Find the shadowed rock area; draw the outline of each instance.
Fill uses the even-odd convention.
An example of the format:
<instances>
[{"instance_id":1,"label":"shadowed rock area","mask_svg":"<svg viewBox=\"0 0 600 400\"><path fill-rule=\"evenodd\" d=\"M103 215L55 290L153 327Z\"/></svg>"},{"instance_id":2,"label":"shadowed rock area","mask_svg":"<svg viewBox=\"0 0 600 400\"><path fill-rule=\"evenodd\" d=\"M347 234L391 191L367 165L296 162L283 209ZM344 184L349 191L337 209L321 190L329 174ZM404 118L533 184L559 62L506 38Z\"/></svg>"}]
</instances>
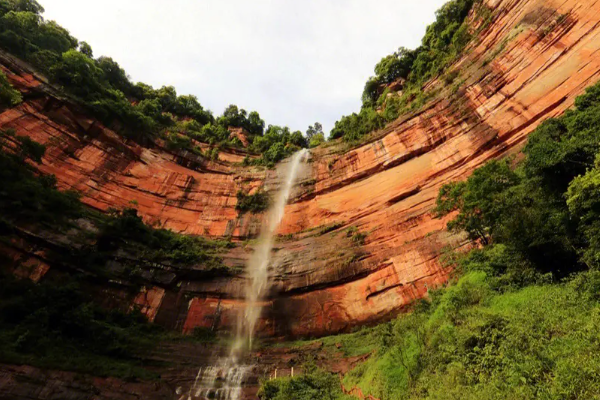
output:
<instances>
[{"instance_id":1,"label":"shadowed rock area","mask_svg":"<svg viewBox=\"0 0 600 400\"><path fill-rule=\"evenodd\" d=\"M337 140L310 150L308 172L299 178L284 214L274 247L272 287L263 303L264 312L258 324L258 335L270 339L316 337L349 331L356 327L388 320L447 281L451 271L439 261L445 250L472 247L465 235L450 233L444 228L453 215L438 219L431 213L441 185L465 178L489 160L519 153L528 136L543 120L563 114L586 88L600 79L600 3L592 0L484 0L492 19L448 70L457 72L456 88L440 79L429 81L422 90L437 94L422 108L402 116L354 147ZM111 269L118 270L124 265L135 265L143 270L142 290L133 294L127 281L111 281L109 286L98 285L97 296L103 304L128 309L136 304L155 323L175 331L191 333L198 327L226 333L234 329L238 313L246 308L241 294L247 278L242 271L251 253L265 214L240 213L236 208L238 192L275 191L280 185L273 170L241 165L248 153L243 150L224 150L212 161L185 150L170 150L160 141L146 147L125 139L93 118L88 111L61 93L26 64L2 52L0 68L23 97L23 103L0 114L0 129L14 128L17 135L27 136L48 147L41 164L34 166L43 174L55 174L60 189L72 189L82 194L83 204L100 211L128 207L133 200L143 221L184 234L230 239L235 245L222 250L223 264L235 271L227 274L206 274L200 265L182 269L169 265L151 265L138 258L121 254L112 259ZM0 365L0 399L131 399L173 399L178 388L188 391L200 367L214 361L214 349L180 346L161 353L161 346L149 359L167 358L169 366L156 367L161 379L154 382L134 382L12 365ZM57 263L55 255L76 245L75 237L59 236L25 225L11 241L0 243L0 251L9 257L6 268L17 275L38 281L49 273L79 268ZM246 384L246 398L255 398L259 377L268 377L276 369L289 370L304 350L300 349L268 349L247 357L260 357L260 363ZM330 370L344 372L356 361L340 355L330 360L320 359ZM470 15L473 32L479 27L476 16Z\"/></svg>"}]
</instances>

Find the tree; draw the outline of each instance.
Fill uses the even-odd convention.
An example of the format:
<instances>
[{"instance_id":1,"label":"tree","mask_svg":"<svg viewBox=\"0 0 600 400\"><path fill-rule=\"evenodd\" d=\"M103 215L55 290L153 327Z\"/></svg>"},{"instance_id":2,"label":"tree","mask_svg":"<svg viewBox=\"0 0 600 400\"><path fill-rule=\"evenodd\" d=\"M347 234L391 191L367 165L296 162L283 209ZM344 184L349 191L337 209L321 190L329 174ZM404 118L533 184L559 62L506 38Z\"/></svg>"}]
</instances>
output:
<instances>
[{"instance_id":1,"label":"tree","mask_svg":"<svg viewBox=\"0 0 600 400\"><path fill-rule=\"evenodd\" d=\"M264 131L265 123L260 117L259 113L255 111L251 112L248 114L246 110L240 109L235 105L230 105L225 109L219 123L225 127L231 126L243 128L248 131L252 135L263 135Z\"/></svg>"},{"instance_id":2,"label":"tree","mask_svg":"<svg viewBox=\"0 0 600 400\"><path fill-rule=\"evenodd\" d=\"M481 240L486 245L501 221L506 209L506 202L502 200L508 189L518 184L520 179L516 173L510 169L509 162L505 161L492 161L475 171L467 181L444 185L440 191L436 203L436 212L440 215L445 215L454 210L460 211L456 218L448 223L448 229L456 231L466 231L472 240Z\"/></svg>"},{"instance_id":3,"label":"tree","mask_svg":"<svg viewBox=\"0 0 600 400\"><path fill-rule=\"evenodd\" d=\"M321 134L322 135L323 135L323 131L322 124L318 122L315 122L313 126L309 126L306 132L306 137L309 141L311 140L313 136Z\"/></svg>"},{"instance_id":4,"label":"tree","mask_svg":"<svg viewBox=\"0 0 600 400\"><path fill-rule=\"evenodd\" d=\"M97 62L97 66L103 71L104 76L108 81L113 88L119 90L124 93L128 95L132 93L133 86L130 80L125 71L121 68L119 64L111 58L102 56L98 58Z\"/></svg>"},{"instance_id":5,"label":"tree","mask_svg":"<svg viewBox=\"0 0 600 400\"><path fill-rule=\"evenodd\" d=\"M294 131L290 136L289 143L300 148L304 148L308 147L308 142L306 138L304 137L300 131Z\"/></svg>"},{"instance_id":6,"label":"tree","mask_svg":"<svg viewBox=\"0 0 600 400\"><path fill-rule=\"evenodd\" d=\"M569 111L561 118L547 120L538 127L530 136L528 142L523 151L527 156L524 165L524 170L528 177L540 176L547 186L559 194L563 194L574 177L585 173L587 169L594 167L594 160L600 149L600 90L598 86L594 86L576 100L577 109Z\"/></svg>"},{"instance_id":7,"label":"tree","mask_svg":"<svg viewBox=\"0 0 600 400\"><path fill-rule=\"evenodd\" d=\"M378 81L385 84L390 83L400 78L407 79L412 69L415 58L415 51L409 50L401 46L396 53L394 53L383 58L375 67L375 71Z\"/></svg>"},{"instance_id":8,"label":"tree","mask_svg":"<svg viewBox=\"0 0 600 400\"><path fill-rule=\"evenodd\" d=\"M132 94L137 98L141 100L143 99L156 98L157 96L156 90L151 86L142 82L137 82L132 88Z\"/></svg>"},{"instance_id":9,"label":"tree","mask_svg":"<svg viewBox=\"0 0 600 400\"><path fill-rule=\"evenodd\" d=\"M60 62L52 67L50 72L57 81L64 86L69 88L71 92L85 100L91 100L101 98L107 84L103 82L104 74L102 70L96 66L95 62L85 55L75 50L69 50L63 54Z\"/></svg>"},{"instance_id":10,"label":"tree","mask_svg":"<svg viewBox=\"0 0 600 400\"><path fill-rule=\"evenodd\" d=\"M79 43L79 51L84 54L90 58L93 58L93 51L91 47L87 42L83 41Z\"/></svg>"},{"instance_id":11,"label":"tree","mask_svg":"<svg viewBox=\"0 0 600 400\"><path fill-rule=\"evenodd\" d=\"M192 118L202 125L213 122L214 118L209 111L205 111L199 102L196 96L192 95L183 95L178 97L173 107L173 112L180 116Z\"/></svg>"},{"instance_id":12,"label":"tree","mask_svg":"<svg viewBox=\"0 0 600 400\"><path fill-rule=\"evenodd\" d=\"M156 91L156 96L159 100L161 104L164 111L171 112L177 101L177 94L176 89L172 86L164 86Z\"/></svg>"},{"instance_id":13,"label":"tree","mask_svg":"<svg viewBox=\"0 0 600 400\"><path fill-rule=\"evenodd\" d=\"M36 14L40 14L44 13L44 9L37 1L33 0L13 0L12 3L15 10L31 12Z\"/></svg>"},{"instance_id":14,"label":"tree","mask_svg":"<svg viewBox=\"0 0 600 400\"><path fill-rule=\"evenodd\" d=\"M265 126L265 121L261 119L259 113L255 111L251 111L248 117L248 124L247 129L251 134L256 135L263 135Z\"/></svg>"},{"instance_id":15,"label":"tree","mask_svg":"<svg viewBox=\"0 0 600 400\"><path fill-rule=\"evenodd\" d=\"M38 28L42 21L41 17L33 12L25 11L10 11L2 17L2 22L5 27L14 31L18 34L20 34L27 38L31 37Z\"/></svg>"},{"instance_id":16,"label":"tree","mask_svg":"<svg viewBox=\"0 0 600 400\"><path fill-rule=\"evenodd\" d=\"M155 119L159 119L162 113L162 108L160 102L156 99L144 99L139 102L136 107L140 112L149 117Z\"/></svg>"},{"instance_id":17,"label":"tree","mask_svg":"<svg viewBox=\"0 0 600 400\"><path fill-rule=\"evenodd\" d=\"M365 84L362 95L361 99L364 107L372 107L378 99L380 92L380 82L378 77L371 77Z\"/></svg>"},{"instance_id":18,"label":"tree","mask_svg":"<svg viewBox=\"0 0 600 400\"><path fill-rule=\"evenodd\" d=\"M59 25L54 21L44 21L39 25L39 29L33 40L34 44L40 48L53 51L59 55L69 50L78 48L78 41L70 35L68 31Z\"/></svg>"}]
</instances>

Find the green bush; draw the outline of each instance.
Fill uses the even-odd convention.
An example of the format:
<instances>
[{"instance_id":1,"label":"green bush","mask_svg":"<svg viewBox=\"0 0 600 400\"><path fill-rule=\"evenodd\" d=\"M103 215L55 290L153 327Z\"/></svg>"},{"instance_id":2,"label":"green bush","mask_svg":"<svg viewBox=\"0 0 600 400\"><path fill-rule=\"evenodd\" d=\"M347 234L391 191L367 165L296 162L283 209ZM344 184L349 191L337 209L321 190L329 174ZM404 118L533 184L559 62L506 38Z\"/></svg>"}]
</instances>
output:
<instances>
[{"instance_id":1,"label":"green bush","mask_svg":"<svg viewBox=\"0 0 600 400\"><path fill-rule=\"evenodd\" d=\"M338 378L334 375L317 368L313 365L304 366L304 373L300 376L292 378L281 378L273 380L265 381L261 387L258 396L261 400L287 400L291 399L298 400L341 400L349 398L343 395Z\"/></svg>"},{"instance_id":2,"label":"green bush","mask_svg":"<svg viewBox=\"0 0 600 400\"><path fill-rule=\"evenodd\" d=\"M319 235L323 235L338 229L342 227L344 224L344 222L337 222L327 225L323 226L319 231L318 233Z\"/></svg>"},{"instance_id":3,"label":"green bush","mask_svg":"<svg viewBox=\"0 0 600 400\"><path fill-rule=\"evenodd\" d=\"M309 147L311 148L313 148L317 147L325 142L325 138L323 133L320 133L315 135L310 139L309 143Z\"/></svg>"},{"instance_id":4,"label":"green bush","mask_svg":"<svg viewBox=\"0 0 600 400\"><path fill-rule=\"evenodd\" d=\"M242 214L247 212L256 213L260 213L265 211L269 208L270 200L267 193L263 192L258 192L252 195L248 195L242 191L238 191L237 195L237 199L236 210Z\"/></svg>"},{"instance_id":5,"label":"green bush","mask_svg":"<svg viewBox=\"0 0 600 400\"><path fill-rule=\"evenodd\" d=\"M137 253L139 257L147 261L167 263L182 265L201 265L205 271L216 270L227 270L218 254L225 249L230 247L231 243L224 241L214 241L203 238L177 234L168 230L152 228L145 224L139 216L136 209L128 208L123 210L112 210L110 216L100 223L100 231L97 241L97 249L102 252L111 252L123 248L131 252Z\"/></svg>"},{"instance_id":6,"label":"green bush","mask_svg":"<svg viewBox=\"0 0 600 400\"><path fill-rule=\"evenodd\" d=\"M350 226L346 231L346 236L350 238L355 245L360 246L360 245L364 245L367 234L359 231L357 227L355 226Z\"/></svg>"}]
</instances>

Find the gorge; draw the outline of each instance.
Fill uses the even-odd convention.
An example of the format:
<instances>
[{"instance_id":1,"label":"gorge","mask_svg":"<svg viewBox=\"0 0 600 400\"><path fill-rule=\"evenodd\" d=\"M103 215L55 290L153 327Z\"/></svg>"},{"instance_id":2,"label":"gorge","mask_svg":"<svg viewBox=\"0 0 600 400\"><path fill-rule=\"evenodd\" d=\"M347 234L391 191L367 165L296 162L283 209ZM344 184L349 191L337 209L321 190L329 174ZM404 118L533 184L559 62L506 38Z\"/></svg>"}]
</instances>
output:
<instances>
[{"instance_id":1,"label":"gorge","mask_svg":"<svg viewBox=\"0 0 600 400\"><path fill-rule=\"evenodd\" d=\"M126 123L102 121L97 110L70 94L27 62L2 46L0 66L10 85L19 92L23 102L5 108L0 115L0 129L8 134L2 140L15 155L26 137L46 147L40 162L26 161L37 175L55 175L58 189L77 191L87 213L68 215L64 227L52 219L19 219L16 212L1 225L0 260L4 274L42 284L81 275L85 291L103 308L125 312L136 309L163 332L145 352L136 352L134 359L153 373L152 377L137 376L133 367L121 375L68 368L29 358L3 356L0 367L0 398L14 399L145 398L149 399L256 398L261 382L311 370L311 362L326 371L348 377L375 358L372 348L364 352L346 336L334 337L370 325L379 336L387 321L399 319L453 277L455 266L443 261L450 251L465 252L482 244L464 232L446 229L458 210L442 215L434 211L439 190L448 183L464 180L490 161L512 156L515 164L524 158L522 151L529 137L544 121L564 115L584 91L600 79L600 2L592 0L484 0L474 5L465 21L473 37L447 67L418 87L425 99L412 96L398 117L354 142L336 138L309 150L301 150L270 168L257 163L261 156L244 145L220 148L216 157L208 156L216 146L197 137L190 139L196 147L176 147L170 134L143 141L123 134ZM402 78L385 85L379 112L391 107L386 98L404 98ZM358 390L344 387L353 397L382 396L357 379ZM243 143L254 136L246 127L227 127ZM213 392L222 386L240 388L226 394ZM174 243L168 256L158 243ZM268 210L261 201L264 195L272 200ZM25 343L28 335L19 334L16 338ZM189 258L181 248L195 250ZM297 343L293 339L318 339Z\"/></svg>"}]
</instances>

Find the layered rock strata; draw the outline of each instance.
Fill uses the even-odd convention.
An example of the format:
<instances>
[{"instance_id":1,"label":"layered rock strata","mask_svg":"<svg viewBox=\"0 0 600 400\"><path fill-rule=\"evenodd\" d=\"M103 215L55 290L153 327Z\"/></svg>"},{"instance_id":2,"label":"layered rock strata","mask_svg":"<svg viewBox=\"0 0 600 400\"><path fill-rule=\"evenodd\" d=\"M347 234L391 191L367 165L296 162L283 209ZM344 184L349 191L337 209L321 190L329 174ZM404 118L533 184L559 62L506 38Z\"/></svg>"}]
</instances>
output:
<instances>
[{"instance_id":1,"label":"layered rock strata","mask_svg":"<svg viewBox=\"0 0 600 400\"><path fill-rule=\"evenodd\" d=\"M407 308L415 300L425 296L428 289L446 283L450 271L439 262L444 249L470 245L462 235L452 235L445 230L447 219L437 219L431 212L439 188L445 183L466 178L472 171L490 159L518 153L528 136L543 120L560 115L573 104L575 97L600 78L600 3L593 0L485 0L490 22L482 26L476 15L471 16L476 37L463 56L449 68L459 74L450 86L442 80L430 81L423 90L436 95L425 107L392 123L356 148L346 148L342 142L312 150L311 174L303 179L294 200L287 206L274 259L273 290L264 303L266 311L261 326L264 334L294 336L323 335L346 330L358 325L384 320ZM244 168L238 165L245 153L224 154L221 161L211 162L186 153L170 153L159 145L146 148L125 140L90 117L83 109L58 95L49 85L13 60L1 58L10 80L24 93L25 103L0 115L0 128L11 128L49 146L40 172L56 174L61 187L79 190L85 203L100 210L126 206L134 199L145 220L189 235L230 236L239 244L224 257L229 265L243 265L253 244L242 240L255 236L261 216L241 215L235 210L237 190L253 191L269 182L271 171ZM239 293L246 279L242 276L194 279L182 276L167 284L151 281L141 294L131 299L158 323L188 332L199 326L229 330L244 305Z\"/></svg>"}]
</instances>

